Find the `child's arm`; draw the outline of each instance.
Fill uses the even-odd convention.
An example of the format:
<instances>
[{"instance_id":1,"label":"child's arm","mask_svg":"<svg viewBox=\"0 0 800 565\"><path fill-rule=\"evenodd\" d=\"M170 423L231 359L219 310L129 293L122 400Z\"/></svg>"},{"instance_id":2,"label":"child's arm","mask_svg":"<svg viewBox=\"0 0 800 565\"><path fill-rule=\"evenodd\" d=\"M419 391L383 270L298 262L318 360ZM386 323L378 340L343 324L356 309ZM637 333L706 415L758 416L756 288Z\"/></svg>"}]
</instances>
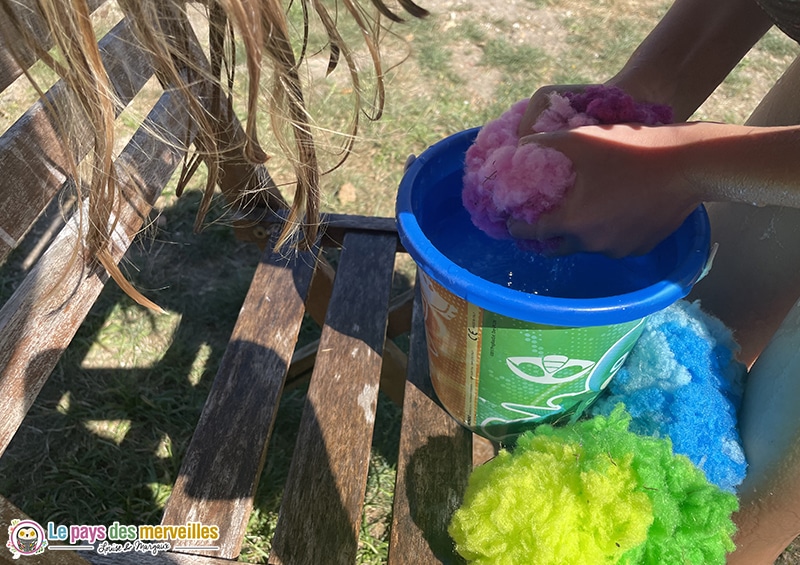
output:
<instances>
[{"instance_id":1,"label":"child's arm","mask_svg":"<svg viewBox=\"0 0 800 565\"><path fill-rule=\"evenodd\" d=\"M757 205L776 205L800 208L800 131L800 127L754 127L700 122L651 127L631 125L593 126L525 137L522 141L551 147L566 155L572 162L576 176L574 185L567 191L564 201L553 211L542 215L535 224L514 223L509 225L510 233L516 237L543 240L558 236L564 238L562 253L580 250L599 251L614 256L646 253L673 231L698 204L705 201L738 202Z\"/></svg>"}]
</instances>

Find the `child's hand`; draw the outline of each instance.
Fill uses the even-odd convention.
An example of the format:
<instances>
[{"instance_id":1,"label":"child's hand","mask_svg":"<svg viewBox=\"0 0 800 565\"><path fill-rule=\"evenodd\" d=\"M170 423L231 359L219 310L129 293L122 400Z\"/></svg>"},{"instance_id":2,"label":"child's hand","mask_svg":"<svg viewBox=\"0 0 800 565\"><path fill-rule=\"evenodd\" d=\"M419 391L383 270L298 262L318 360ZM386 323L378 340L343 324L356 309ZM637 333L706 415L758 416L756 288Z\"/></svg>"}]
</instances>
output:
<instances>
[{"instance_id":1,"label":"child's hand","mask_svg":"<svg viewBox=\"0 0 800 565\"><path fill-rule=\"evenodd\" d=\"M588 87L597 85L550 85L539 88L531 97L519 127L518 134L520 138L534 133L533 127L540 116L550 105L550 95L554 92L561 94L569 92L583 92Z\"/></svg>"},{"instance_id":2,"label":"child's hand","mask_svg":"<svg viewBox=\"0 0 800 565\"><path fill-rule=\"evenodd\" d=\"M553 148L567 156L573 164L575 182L557 208L541 215L535 224L509 220L508 227L512 237L543 241L558 237L559 247L553 251L556 255L582 251L601 252L613 257L645 254L674 231L700 202L691 183L682 172L687 152L691 152L691 145L686 144L691 135L692 123L675 126L646 127L638 125L591 126L570 130L531 135L522 139L520 143L532 143Z\"/></svg>"}]
</instances>

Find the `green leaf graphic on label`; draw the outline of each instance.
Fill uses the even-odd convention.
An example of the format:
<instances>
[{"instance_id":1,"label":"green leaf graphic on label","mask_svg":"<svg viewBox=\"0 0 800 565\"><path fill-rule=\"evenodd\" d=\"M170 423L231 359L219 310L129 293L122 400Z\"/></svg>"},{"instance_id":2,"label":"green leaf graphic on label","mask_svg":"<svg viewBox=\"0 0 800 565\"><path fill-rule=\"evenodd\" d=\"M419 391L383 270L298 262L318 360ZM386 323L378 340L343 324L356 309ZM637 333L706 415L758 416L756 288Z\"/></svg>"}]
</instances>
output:
<instances>
[{"instance_id":1,"label":"green leaf graphic on label","mask_svg":"<svg viewBox=\"0 0 800 565\"><path fill-rule=\"evenodd\" d=\"M563 355L548 355L544 357L511 357L505 360L510 370L520 378L539 384L558 384L579 379L587 374L595 365L594 361L580 360L573 360ZM535 369L529 372L525 371L525 365L532 365ZM537 374L529 374L533 371Z\"/></svg>"},{"instance_id":2,"label":"green leaf graphic on label","mask_svg":"<svg viewBox=\"0 0 800 565\"><path fill-rule=\"evenodd\" d=\"M536 328L520 334L499 333L495 339L499 356L487 356L482 362L482 378L479 402L478 427L483 435L501 440L515 435L537 423L568 413L576 407L590 403L621 367L642 331L644 320L638 320L611 327L559 329ZM494 327L506 327L501 323L494 323Z\"/></svg>"},{"instance_id":3,"label":"green leaf graphic on label","mask_svg":"<svg viewBox=\"0 0 800 565\"><path fill-rule=\"evenodd\" d=\"M588 388L598 392L604 390L610 381L623 365L630 351L634 346L642 333L646 318L641 320L624 335L611 347L608 350L598 362L588 380Z\"/></svg>"}]
</instances>

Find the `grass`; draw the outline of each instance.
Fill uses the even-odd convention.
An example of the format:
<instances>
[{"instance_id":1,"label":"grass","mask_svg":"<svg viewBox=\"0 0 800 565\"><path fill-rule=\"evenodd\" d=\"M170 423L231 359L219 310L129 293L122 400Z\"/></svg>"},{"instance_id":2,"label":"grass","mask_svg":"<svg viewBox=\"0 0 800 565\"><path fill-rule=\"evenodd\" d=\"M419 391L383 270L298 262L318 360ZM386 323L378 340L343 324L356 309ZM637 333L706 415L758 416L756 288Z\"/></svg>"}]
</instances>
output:
<instances>
[{"instance_id":1,"label":"grass","mask_svg":"<svg viewBox=\"0 0 800 565\"><path fill-rule=\"evenodd\" d=\"M151 224L136 241L123 265L136 285L166 309L168 314L157 316L136 306L112 284L105 289L62 359L0 463L0 490L37 520L69 524L120 523L149 524L158 522L260 254L254 247L235 241L221 204L214 208L211 224L200 234L191 233L199 196L196 188L178 199L171 188L160 199ZM324 177L325 207L332 211L392 216L395 192L407 156L456 131L484 123L543 84L601 81L615 72L670 4L663 0L517 0L512 9L504 3L425 1L433 17L393 27L387 57L393 68L387 77L389 98L384 119L374 124L364 120L353 155L344 167ZM288 392L281 405L240 559L262 563L267 556L304 399L303 387ZM399 409L381 396L360 539L359 564L384 563L386 558L399 426ZM771 32L701 109L698 118L741 122L799 49L778 32ZM334 130L347 129L349 94L347 82L335 76L318 80L308 92L312 110L326 118L319 125ZM19 281L27 249L23 245L0 272L0 297L7 298ZM0 100L0 126L6 127L27 104L19 94ZM144 100L121 120L133 126L151 101ZM407 286L413 269L407 259L400 266L397 287ZM271 168L277 179L286 178L288 166L276 157ZM313 339L319 330L309 322L303 328L302 343ZM319 136L322 145L335 147L343 138ZM355 186L354 196L344 197L347 184Z\"/></svg>"}]
</instances>

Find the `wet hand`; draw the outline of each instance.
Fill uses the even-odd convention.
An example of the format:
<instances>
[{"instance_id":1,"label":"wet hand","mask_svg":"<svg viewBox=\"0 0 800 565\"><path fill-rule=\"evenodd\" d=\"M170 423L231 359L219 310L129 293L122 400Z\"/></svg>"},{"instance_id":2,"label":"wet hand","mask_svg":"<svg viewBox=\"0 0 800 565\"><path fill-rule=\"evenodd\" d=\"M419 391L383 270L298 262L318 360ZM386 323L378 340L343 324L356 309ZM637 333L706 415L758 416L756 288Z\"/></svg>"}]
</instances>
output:
<instances>
[{"instance_id":1,"label":"wet hand","mask_svg":"<svg viewBox=\"0 0 800 565\"><path fill-rule=\"evenodd\" d=\"M523 137L532 134L534 125L540 116L550 105L550 95L555 92L561 94L569 92L582 92L588 87L593 85L550 85L539 88L531 97L519 127L518 132L518 136Z\"/></svg>"},{"instance_id":2,"label":"wet hand","mask_svg":"<svg viewBox=\"0 0 800 565\"><path fill-rule=\"evenodd\" d=\"M685 158L692 145L691 123L671 126L647 127L635 125L591 126L572 130L526 136L519 143L533 143L554 148L567 156L573 164L577 179L557 208L541 216L534 225L512 220L508 225L509 231L516 239L555 240L550 253L565 254L581 251L600 252L613 257L645 254L674 231L700 202L683 168Z\"/></svg>"}]
</instances>

